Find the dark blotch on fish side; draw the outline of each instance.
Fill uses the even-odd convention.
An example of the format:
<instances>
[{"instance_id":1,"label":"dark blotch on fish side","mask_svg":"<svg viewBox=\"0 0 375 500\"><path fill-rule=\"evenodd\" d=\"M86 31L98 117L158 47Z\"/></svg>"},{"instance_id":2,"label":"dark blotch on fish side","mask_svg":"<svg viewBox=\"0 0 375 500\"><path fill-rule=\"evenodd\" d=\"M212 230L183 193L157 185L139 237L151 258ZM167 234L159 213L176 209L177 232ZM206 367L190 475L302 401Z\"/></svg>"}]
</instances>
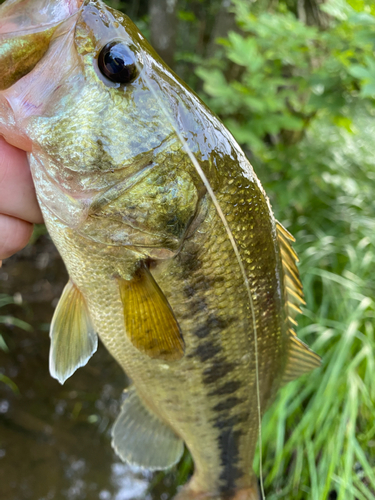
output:
<instances>
[{"instance_id":1,"label":"dark blotch on fish side","mask_svg":"<svg viewBox=\"0 0 375 500\"><path fill-rule=\"evenodd\" d=\"M235 425L240 424L246 422L249 418L249 413L247 412L243 412L236 415L227 418L223 418L222 416L216 419L215 423L212 425L216 428L221 430L224 429L229 428L233 428Z\"/></svg>"},{"instance_id":2,"label":"dark blotch on fish side","mask_svg":"<svg viewBox=\"0 0 375 500\"><path fill-rule=\"evenodd\" d=\"M204 343L202 343L198 346L194 352L189 356L192 357L199 357L201 362L205 362L214 357L221 351L221 347L217 345L210 341Z\"/></svg>"},{"instance_id":3,"label":"dark blotch on fish side","mask_svg":"<svg viewBox=\"0 0 375 500\"><path fill-rule=\"evenodd\" d=\"M201 339L206 338L210 333L210 327L208 323L206 322L205 324L201 325L195 330L193 332L194 335Z\"/></svg>"},{"instance_id":4,"label":"dark blotch on fish side","mask_svg":"<svg viewBox=\"0 0 375 500\"><path fill-rule=\"evenodd\" d=\"M228 327L235 319L230 317L227 319L213 315L211 315L204 324L200 325L193 333L195 335L199 338L204 338L208 336L213 329L221 330Z\"/></svg>"},{"instance_id":5,"label":"dark blotch on fish side","mask_svg":"<svg viewBox=\"0 0 375 500\"><path fill-rule=\"evenodd\" d=\"M204 297L200 297L199 295L196 295L199 291L198 287L194 287L190 285L186 285L183 289L184 294L189 300L188 304L188 308L186 308L186 312L181 316L184 318L189 318L207 310L207 304Z\"/></svg>"},{"instance_id":6,"label":"dark blotch on fish side","mask_svg":"<svg viewBox=\"0 0 375 500\"><path fill-rule=\"evenodd\" d=\"M233 370L234 370L236 366L235 363L231 363L226 361L224 357L215 359L211 366L203 371L203 383L209 385L207 384L212 384L216 383L218 379L224 377Z\"/></svg>"},{"instance_id":7,"label":"dark blotch on fish side","mask_svg":"<svg viewBox=\"0 0 375 500\"><path fill-rule=\"evenodd\" d=\"M181 269L182 269L181 278L184 279L190 279L193 274L200 270L202 266L202 261L195 255L193 255L188 258L184 258L180 257Z\"/></svg>"},{"instance_id":8,"label":"dark blotch on fish side","mask_svg":"<svg viewBox=\"0 0 375 500\"><path fill-rule=\"evenodd\" d=\"M213 411L218 412L220 412L231 409L244 401L244 400L245 399L234 396L235 397L230 397L223 401L222 401L213 407Z\"/></svg>"},{"instance_id":9,"label":"dark blotch on fish side","mask_svg":"<svg viewBox=\"0 0 375 500\"><path fill-rule=\"evenodd\" d=\"M225 318L221 316L221 317L215 315L211 315L208 320L207 322L211 329L212 329L216 328L221 330L227 328L235 321L235 317L229 317Z\"/></svg>"},{"instance_id":10,"label":"dark blotch on fish side","mask_svg":"<svg viewBox=\"0 0 375 500\"><path fill-rule=\"evenodd\" d=\"M183 292L186 297L190 299L190 298L194 297L195 294L196 296L197 291L195 288L190 285L185 285L183 288Z\"/></svg>"},{"instance_id":11,"label":"dark blotch on fish side","mask_svg":"<svg viewBox=\"0 0 375 500\"><path fill-rule=\"evenodd\" d=\"M228 394L232 394L236 391L242 386L241 382L237 380L232 380L234 381L230 381L219 387L209 393L209 396L219 396Z\"/></svg>"},{"instance_id":12,"label":"dark blotch on fish side","mask_svg":"<svg viewBox=\"0 0 375 500\"><path fill-rule=\"evenodd\" d=\"M207 305L204 299L201 299L197 297L198 298L194 298L189 305L189 316L191 315L195 315L206 310L207 309Z\"/></svg>"},{"instance_id":13,"label":"dark blotch on fish side","mask_svg":"<svg viewBox=\"0 0 375 500\"><path fill-rule=\"evenodd\" d=\"M199 297L195 297L189 302L189 306L186 310L181 316L184 319L189 319L198 315L203 312L204 313L205 313L207 309L207 305L204 299L200 299Z\"/></svg>"},{"instance_id":14,"label":"dark blotch on fish side","mask_svg":"<svg viewBox=\"0 0 375 500\"><path fill-rule=\"evenodd\" d=\"M239 459L239 444L242 433L240 430L234 431L230 428L222 431L219 436L218 439L221 463L223 468L219 477L221 481L220 492L224 498L230 499L236 488L236 480L243 475L243 471L237 466Z\"/></svg>"},{"instance_id":15,"label":"dark blotch on fish side","mask_svg":"<svg viewBox=\"0 0 375 500\"><path fill-rule=\"evenodd\" d=\"M225 280L226 279L222 276L206 276L205 279L207 289L212 288L213 288L218 285L221 285Z\"/></svg>"}]
</instances>

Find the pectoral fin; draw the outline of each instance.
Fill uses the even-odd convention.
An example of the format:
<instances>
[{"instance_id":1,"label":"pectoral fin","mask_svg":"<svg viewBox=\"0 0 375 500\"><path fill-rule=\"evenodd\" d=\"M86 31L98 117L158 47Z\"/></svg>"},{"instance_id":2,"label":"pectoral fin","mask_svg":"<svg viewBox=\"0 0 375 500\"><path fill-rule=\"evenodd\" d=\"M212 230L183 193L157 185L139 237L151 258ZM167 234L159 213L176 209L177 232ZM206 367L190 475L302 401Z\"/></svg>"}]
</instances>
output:
<instances>
[{"instance_id":1,"label":"pectoral fin","mask_svg":"<svg viewBox=\"0 0 375 500\"><path fill-rule=\"evenodd\" d=\"M50 374L62 384L80 367L85 365L92 355L97 349L98 342L96 333L94 329L84 297L76 286L70 280L64 289L52 320L50 332L51 343L50 352Z\"/></svg>"},{"instance_id":2,"label":"pectoral fin","mask_svg":"<svg viewBox=\"0 0 375 500\"><path fill-rule=\"evenodd\" d=\"M149 469L158 470L169 468L178 462L183 454L184 446L183 441L163 422L159 418L146 408L140 399L135 389L131 388L125 401L122 406L121 411L112 429L112 445L117 454L125 461L130 464Z\"/></svg>"},{"instance_id":3,"label":"pectoral fin","mask_svg":"<svg viewBox=\"0 0 375 500\"><path fill-rule=\"evenodd\" d=\"M171 308L164 294L145 265L142 265L132 280L119 279L121 297L124 309L125 326L127 335L134 346L149 357L169 361L180 359L184 353L184 343L179 326Z\"/></svg>"}]
</instances>

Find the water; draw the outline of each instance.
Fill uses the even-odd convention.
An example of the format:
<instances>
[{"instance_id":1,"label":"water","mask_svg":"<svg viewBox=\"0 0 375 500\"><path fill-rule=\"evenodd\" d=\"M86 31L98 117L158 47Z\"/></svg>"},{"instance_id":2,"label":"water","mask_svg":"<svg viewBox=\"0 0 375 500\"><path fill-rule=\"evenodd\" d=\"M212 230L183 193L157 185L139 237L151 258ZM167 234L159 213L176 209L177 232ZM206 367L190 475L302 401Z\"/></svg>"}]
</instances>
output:
<instances>
[{"instance_id":1,"label":"water","mask_svg":"<svg viewBox=\"0 0 375 500\"><path fill-rule=\"evenodd\" d=\"M18 304L0 308L0 315L7 315L19 318L31 325L34 330L26 331L11 325L0 324L0 330L8 347L8 352L0 351L0 373L12 380L17 386L17 392L0 380L0 499L5 500L168 500L176 492L176 472L164 475L132 470L118 459L110 446L110 429L119 411L123 391L128 382L122 370L101 345L86 367L79 369L63 386L50 377L48 369L49 338L48 329L56 303L67 280L67 274L56 250L47 236L42 236L38 241L4 263L0 273L0 292L14 296Z\"/></svg>"}]
</instances>

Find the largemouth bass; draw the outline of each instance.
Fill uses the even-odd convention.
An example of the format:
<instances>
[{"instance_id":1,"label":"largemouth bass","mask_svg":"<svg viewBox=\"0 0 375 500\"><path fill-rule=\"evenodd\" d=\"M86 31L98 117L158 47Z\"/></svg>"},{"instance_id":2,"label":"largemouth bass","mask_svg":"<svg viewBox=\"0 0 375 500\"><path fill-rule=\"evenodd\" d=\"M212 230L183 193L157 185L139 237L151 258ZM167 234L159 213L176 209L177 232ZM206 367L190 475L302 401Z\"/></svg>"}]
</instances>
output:
<instances>
[{"instance_id":1,"label":"largemouth bass","mask_svg":"<svg viewBox=\"0 0 375 500\"><path fill-rule=\"evenodd\" d=\"M262 415L282 385L319 365L319 357L298 339L294 331L295 317L304 301L290 234L275 220L267 196L246 157L229 132L190 89L161 60L128 17L98 0L8 0L0 9L0 133L9 142L27 151L40 206L48 229L66 265L70 278L56 309L51 326L50 372L62 383L96 351L98 334L107 348L133 381L112 432L114 449L124 461L149 469L166 469L179 461L186 443L194 459L195 473L177 499L252 500L260 498L252 465Z\"/></svg>"}]
</instances>

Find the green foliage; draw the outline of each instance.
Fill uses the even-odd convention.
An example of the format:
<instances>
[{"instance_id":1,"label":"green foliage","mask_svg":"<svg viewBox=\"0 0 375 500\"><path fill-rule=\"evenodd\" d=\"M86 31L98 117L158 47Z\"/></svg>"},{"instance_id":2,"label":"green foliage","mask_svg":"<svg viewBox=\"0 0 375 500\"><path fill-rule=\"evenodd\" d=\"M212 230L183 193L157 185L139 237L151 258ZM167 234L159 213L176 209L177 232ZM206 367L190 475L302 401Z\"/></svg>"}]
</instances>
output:
<instances>
[{"instance_id":1,"label":"green foliage","mask_svg":"<svg viewBox=\"0 0 375 500\"><path fill-rule=\"evenodd\" d=\"M19 319L9 315L0 315L0 325L3 324L7 326L15 326L19 328L23 329L27 331L31 331L32 327L27 323ZM4 307L11 304L20 304L20 301L18 295L15 295L15 297L11 297L6 294L0 294L0 308ZM0 374L0 381L8 386L15 393L19 393L17 385L8 377L1 373ZM8 353L8 347L4 339L3 335L0 330L0 349Z\"/></svg>"},{"instance_id":2,"label":"green foliage","mask_svg":"<svg viewBox=\"0 0 375 500\"><path fill-rule=\"evenodd\" d=\"M322 500L328 499L331 489L336 491L340 500L373 499L375 490L375 449L372 445L375 429L373 424L375 403L375 342L374 329L375 307L375 283L373 277L375 262L375 205L373 193L373 181L375 177L374 140L375 127L372 119L359 110L352 117L356 135L334 126L323 118L317 120L300 144L289 148L262 167L270 170L265 179L266 190L273 193L275 211L297 238L296 247L301 259L300 269L307 303L304 317L300 318L298 334L323 357L323 367L310 375L290 384L281 392L277 401L266 415L263 425L264 455L264 472L269 500L284 498ZM281 164L288 166L283 173L280 169Z\"/></svg>"},{"instance_id":3,"label":"green foliage","mask_svg":"<svg viewBox=\"0 0 375 500\"><path fill-rule=\"evenodd\" d=\"M237 21L241 29L240 33L230 32L227 39L219 40L224 49L224 58L210 60L196 71L203 80L208 103L222 118L239 142L248 147L257 155L266 154L268 149L276 142L290 144L300 140L313 119L324 114L336 124L350 129L351 122L347 109L356 100L375 96L375 69L373 58L375 43L375 16L364 3L358 2L353 6L346 2L335 0L325 5L325 11L331 15L329 27L324 30L316 26L307 26L281 3L277 11L263 10L255 13L251 3L240 0L234 0L234 7Z\"/></svg>"},{"instance_id":4,"label":"green foliage","mask_svg":"<svg viewBox=\"0 0 375 500\"><path fill-rule=\"evenodd\" d=\"M0 315L0 324L16 326L17 327L27 331L31 331L32 327L27 323L21 320L10 315ZM11 297L6 294L0 294L0 308L6 306L10 304L19 304L21 303L18 298L18 294L15 295L15 297ZM5 351L9 350L8 349L0 330L0 348Z\"/></svg>"},{"instance_id":5,"label":"green foliage","mask_svg":"<svg viewBox=\"0 0 375 500\"><path fill-rule=\"evenodd\" d=\"M374 105L375 89L375 5L361 0L332 0L321 6L328 18L324 26L307 25L296 17L294 3L279 2L276 9L265 3L234 0L234 8L241 31L229 33L228 37L219 41L223 51L220 57L201 64L197 71L204 84L205 100L224 121L239 142L251 151L254 167L270 197L276 215L297 238L296 247L301 259L300 268L307 304L304 316L300 318L298 334L323 357L323 368L285 387L263 420L263 472L268 500L291 498L295 500L328 500L334 490L339 500L375 499L375 428L373 424L375 408L375 282L373 276L375 265L375 207L374 196L375 162L373 154L375 146ZM260 466L258 456L254 466Z\"/></svg>"}]
</instances>

